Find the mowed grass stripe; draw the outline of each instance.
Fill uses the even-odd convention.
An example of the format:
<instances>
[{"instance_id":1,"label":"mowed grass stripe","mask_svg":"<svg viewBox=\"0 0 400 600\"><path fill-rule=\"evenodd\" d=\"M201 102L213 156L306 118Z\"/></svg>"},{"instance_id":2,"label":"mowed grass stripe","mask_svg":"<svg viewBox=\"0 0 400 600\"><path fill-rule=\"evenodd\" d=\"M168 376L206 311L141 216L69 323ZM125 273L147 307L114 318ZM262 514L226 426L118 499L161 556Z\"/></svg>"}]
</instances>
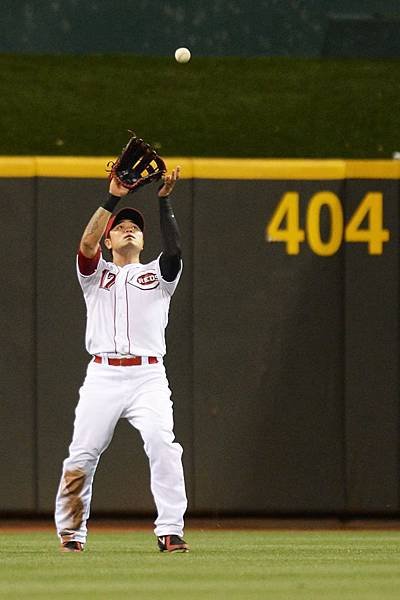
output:
<instances>
[{"instance_id":1,"label":"mowed grass stripe","mask_svg":"<svg viewBox=\"0 0 400 600\"><path fill-rule=\"evenodd\" d=\"M134 598L138 594L145 599L158 599L177 594L196 600L205 598L222 599L226 598L241 599L271 598L279 600L300 600L323 598L329 600L393 600L400 595L400 532L355 532L217 531L188 531L186 536L192 547L192 552L188 554L167 555L157 552L152 532L92 533L84 554L59 554L57 538L52 533L14 533L2 535L0 547L0 598L71 598L77 595L81 598Z\"/></svg>"}]
</instances>

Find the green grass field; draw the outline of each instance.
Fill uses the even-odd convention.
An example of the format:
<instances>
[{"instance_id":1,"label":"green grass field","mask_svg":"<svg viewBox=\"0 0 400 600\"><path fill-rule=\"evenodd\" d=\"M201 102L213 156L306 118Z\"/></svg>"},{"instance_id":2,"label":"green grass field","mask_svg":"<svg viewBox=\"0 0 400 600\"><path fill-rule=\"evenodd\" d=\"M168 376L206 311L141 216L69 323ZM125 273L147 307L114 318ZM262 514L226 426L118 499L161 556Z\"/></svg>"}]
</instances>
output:
<instances>
[{"instance_id":1,"label":"green grass field","mask_svg":"<svg viewBox=\"0 0 400 600\"><path fill-rule=\"evenodd\" d=\"M93 532L84 554L59 554L57 541L52 533L20 533L2 534L0 546L0 597L8 600L29 598L130 599L156 600L168 598L251 600L257 599L286 600L396 600L400 597L400 532L318 531L216 531L188 530L185 536L193 549L189 554L168 555L157 552L152 534L140 531L123 533Z\"/></svg>"},{"instance_id":2,"label":"green grass field","mask_svg":"<svg viewBox=\"0 0 400 600\"><path fill-rule=\"evenodd\" d=\"M400 113L397 109L400 89L400 60L352 60L273 58L194 58L186 65L178 65L172 57L141 57L125 55L61 56L0 55L0 108L2 123L0 155L77 155L114 156L127 141L127 129L132 128L166 156L343 158L387 158L400 149Z\"/></svg>"}]
</instances>

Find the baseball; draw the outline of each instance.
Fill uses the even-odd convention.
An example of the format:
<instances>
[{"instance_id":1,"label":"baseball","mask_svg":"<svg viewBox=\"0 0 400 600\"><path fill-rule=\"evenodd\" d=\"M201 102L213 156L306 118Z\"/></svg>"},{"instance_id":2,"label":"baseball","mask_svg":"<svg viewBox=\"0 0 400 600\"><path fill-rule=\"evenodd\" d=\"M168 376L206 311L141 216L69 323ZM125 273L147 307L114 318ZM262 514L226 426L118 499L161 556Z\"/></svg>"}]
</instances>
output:
<instances>
[{"instance_id":1,"label":"baseball","mask_svg":"<svg viewBox=\"0 0 400 600\"><path fill-rule=\"evenodd\" d=\"M191 53L188 48L182 47L178 48L175 52L175 58L177 62L182 63L188 63L191 57Z\"/></svg>"}]
</instances>

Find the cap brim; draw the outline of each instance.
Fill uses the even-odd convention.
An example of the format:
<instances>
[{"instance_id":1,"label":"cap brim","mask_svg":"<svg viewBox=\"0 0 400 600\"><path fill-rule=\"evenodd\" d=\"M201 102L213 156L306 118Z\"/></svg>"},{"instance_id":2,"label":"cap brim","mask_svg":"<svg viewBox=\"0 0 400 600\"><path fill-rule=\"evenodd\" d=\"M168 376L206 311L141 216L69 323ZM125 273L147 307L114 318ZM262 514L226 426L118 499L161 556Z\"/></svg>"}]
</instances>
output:
<instances>
[{"instance_id":1,"label":"cap brim","mask_svg":"<svg viewBox=\"0 0 400 600\"><path fill-rule=\"evenodd\" d=\"M143 233L144 231L144 218L142 214L136 209L129 207L121 209L117 214L111 216L107 225L104 235L105 238L108 238L110 232L117 224L123 220L129 220L136 224L140 228Z\"/></svg>"}]
</instances>

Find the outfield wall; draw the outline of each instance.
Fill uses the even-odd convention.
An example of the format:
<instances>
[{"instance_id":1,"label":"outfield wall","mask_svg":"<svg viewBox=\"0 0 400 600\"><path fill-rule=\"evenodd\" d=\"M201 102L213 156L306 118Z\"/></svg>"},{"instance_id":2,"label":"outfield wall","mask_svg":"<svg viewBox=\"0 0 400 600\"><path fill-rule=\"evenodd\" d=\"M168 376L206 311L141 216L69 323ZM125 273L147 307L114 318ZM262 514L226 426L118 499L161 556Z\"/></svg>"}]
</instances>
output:
<instances>
[{"instance_id":1,"label":"outfield wall","mask_svg":"<svg viewBox=\"0 0 400 600\"><path fill-rule=\"evenodd\" d=\"M396 161L276 161L183 159L167 158L169 168L180 162L184 176L174 195L175 211L182 231L185 266L182 280L171 305L167 365L174 394L177 438L183 443L190 513L335 514L399 513L399 329L398 322L399 282L398 240L400 163ZM0 478L0 512L51 513L61 467L71 437L74 408L89 357L84 350L85 308L75 274L75 253L84 225L106 195L105 165L109 158L0 158L0 212L3 228L1 361ZM121 422L111 445L101 460L95 482L93 511L145 514L153 511L147 464L138 435ZM154 185L121 202L142 209L148 225L143 263L159 252L158 211Z\"/></svg>"}]
</instances>

